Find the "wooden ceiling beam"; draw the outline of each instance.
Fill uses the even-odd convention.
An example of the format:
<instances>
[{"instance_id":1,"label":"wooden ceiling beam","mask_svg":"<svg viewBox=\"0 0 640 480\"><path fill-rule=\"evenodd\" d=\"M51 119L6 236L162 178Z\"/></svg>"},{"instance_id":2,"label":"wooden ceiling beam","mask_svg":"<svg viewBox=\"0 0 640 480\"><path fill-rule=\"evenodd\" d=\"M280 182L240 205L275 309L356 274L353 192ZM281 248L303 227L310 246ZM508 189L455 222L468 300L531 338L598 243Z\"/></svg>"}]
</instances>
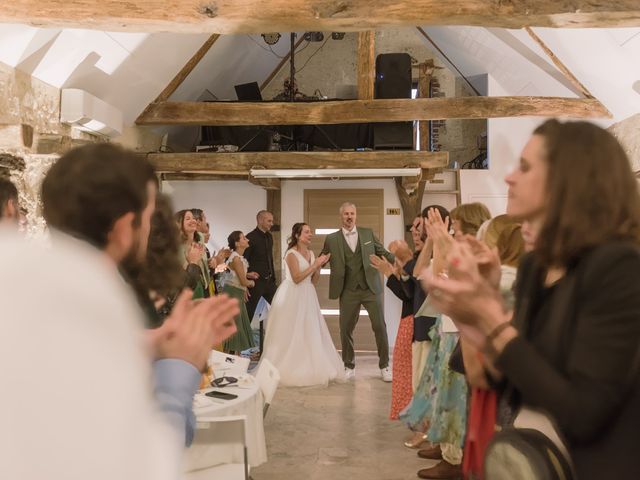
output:
<instances>
[{"instance_id":1,"label":"wooden ceiling beam","mask_svg":"<svg viewBox=\"0 0 640 480\"><path fill-rule=\"evenodd\" d=\"M531 28L527 27L524 29L534 41L536 43L541 47L544 52L550 59L563 75L574 87L578 91L586 98L595 98L590 92L575 76L543 41Z\"/></svg>"},{"instance_id":2,"label":"wooden ceiling beam","mask_svg":"<svg viewBox=\"0 0 640 480\"><path fill-rule=\"evenodd\" d=\"M449 162L449 152L396 151L370 151L364 152L345 151L329 152L248 152L226 153L205 152L189 153L154 153L146 155L158 173L191 173L224 176L248 175L252 168L286 169L317 169L338 168L342 169L365 168L393 168L416 167L430 169L446 167Z\"/></svg>"},{"instance_id":3,"label":"wooden ceiling beam","mask_svg":"<svg viewBox=\"0 0 640 480\"><path fill-rule=\"evenodd\" d=\"M304 31L360 31L393 26L440 25L462 25L513 28L528 26L575 28L598 27L631 27L640 25L640 5L637 0L574 0L570 2L561 2L554 0L511 0L507 2L499 0L452 0L444 2L440 0L250 0L139 0L135 2L116 0L15 0L0 2L0 23L19 23L48 28L87 28L108 31L169 31L186 33L211 32L223 34Z\"/></svg>"},{"instance_id":4,"label":"wooden ceiling beam","mask_svg":"<svg viewBox=\"0 0 640 480\"><path fill-rule=\"evenodd\" d=\"M358 33L357 68L357 85L358 99L363 100L372 100L374 96L375 66L375 31L366 31Z\"/></svg>"},{"instance_id":5,"label":"wooden ceiling beam","mask_svg":"<svg viewBox=\"0 0 640 480\"><path fill-rule=\"evenodd\" d=\"M608 118L611 114L596 99L574 99L570 98L517 96L513 97L467 97L330 101L310 102L161 102L150 106L143 120L136 123L143 125L299 125L387 122L444 119L470 119L529 116L587 118Z\"/></svg>"},{"instance_id":6,"label":"wooden ceiling beam","mask_svg":"<svg viewBox=\"0 0 640 480\"><path fill-rule=\"evenodd\" d=\"M163 90L154 101L149 104L136 120L136 123L142 123L145 119L154 104L168 100L171 95L172 95L198 64L218 39L221 36L217 34L212 34L205 42L183 67Z\"/></svg>"}]
</instances>

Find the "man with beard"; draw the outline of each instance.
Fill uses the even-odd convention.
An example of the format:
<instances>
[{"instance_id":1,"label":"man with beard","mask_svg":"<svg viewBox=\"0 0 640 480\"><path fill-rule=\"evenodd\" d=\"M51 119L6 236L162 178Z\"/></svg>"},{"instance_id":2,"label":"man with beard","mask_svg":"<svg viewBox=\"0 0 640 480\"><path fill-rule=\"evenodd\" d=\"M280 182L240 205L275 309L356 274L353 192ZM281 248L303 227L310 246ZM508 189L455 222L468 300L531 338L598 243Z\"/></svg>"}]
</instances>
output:
<instances>
[{"instance_id":1,"label":"man with beard","mask_svg":"<svg viewBox=\"0 0 640 480\"><path fill-rule=\"evenodd\" d=\"M344 202L339 209L342 228L326 236L322 254L330 253L330 282L329 299L339 299L339 321L342 351L346 379L351 380L355 378L355 359L353 333L359 318L360 307L364 306L367 311L375 337L379 360L379 365L382 381L392 382L392 373L389 367L389 349L386 325L383 314L382 299L383 293L380 275L371 264L370 256L384 256L390 263L394 263L396 257L385 249L370 229L356 226L357 211L354 203Z\"/></svg>"},{"instance_id":2,"label":"man with beard","mask_svg":"<svg viewBox=\"0 0 640 480\"><path fill-rule=\"evenodd\" d=\"M271 303L277 289L273 259L273 238L271 232L274 221L273 213L262 209L256 214L257 227L246 235L250 242L249 247L243 255L249 263L249 271L246 277L255 281L255 286L249 289L249 298L247 302L247 310L250 320L254 315L259 301L262 296L267 302ZM260 348L262 351L263 341L263 324L261 320L260 325Z\"/></svg>"},{"instance_id":3,"label":"man with beard","mask_svg":"<svg viewBox=\"0 0 640 480\"><path fill-rule=\"evenodd\" d=\"M157 189L153 167L144 158L140 158L133 153L111 144L92 144L72 150L59 159L46 175L42 187L43 213L50 227L87 242L102 251L109 260L119 268L127 262L139 262L144 261ZM215 344L219 344L235 332L233 318L238 312L237 302L224 296L209 298L197 304L191 303L191 291L184 291L179 297L171 314L160 328L148 331L147 339L154 359L153 367L156 398L171 424L183 435L187 446L192 442L195 425L195 418L192 411L193 396L198 387L209 353Z\"/></svg>"}]
</instances>

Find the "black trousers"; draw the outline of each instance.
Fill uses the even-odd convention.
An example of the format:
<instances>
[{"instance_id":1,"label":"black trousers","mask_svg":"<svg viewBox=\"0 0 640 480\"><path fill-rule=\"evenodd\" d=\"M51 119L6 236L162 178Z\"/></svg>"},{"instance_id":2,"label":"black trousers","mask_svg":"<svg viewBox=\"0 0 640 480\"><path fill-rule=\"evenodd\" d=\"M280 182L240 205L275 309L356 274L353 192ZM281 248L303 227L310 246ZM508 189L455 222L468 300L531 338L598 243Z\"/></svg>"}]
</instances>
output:
<instances>
[{"instance_id":1,"label":"black trousers","mask_svg":"<svg viewBox=\"0 0 640 480\"><path fill-rule=\"evenodd\" d=\"M271 304L277 288L274 276L268 279L260 278L255 281L255 286L249 290L250 297L246 305L247 310L250 320L252 320L260 298L263 297ZM260 321L260 349L262 350L264 332L263 331L263 325Z\"/></svg>"}]
</instances>

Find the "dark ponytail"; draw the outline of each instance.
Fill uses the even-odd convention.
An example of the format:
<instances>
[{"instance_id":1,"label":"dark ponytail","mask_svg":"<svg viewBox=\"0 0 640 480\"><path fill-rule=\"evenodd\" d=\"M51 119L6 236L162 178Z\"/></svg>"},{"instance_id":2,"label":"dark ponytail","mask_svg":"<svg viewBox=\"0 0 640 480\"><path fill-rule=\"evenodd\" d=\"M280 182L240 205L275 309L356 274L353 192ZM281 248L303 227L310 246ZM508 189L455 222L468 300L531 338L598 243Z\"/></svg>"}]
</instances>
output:
<instances>
[{"instance_id":1,"label":"dark ponytail","mask_svg":"<svg viewBox=\"0 0 640 480\"><path fill-rule=\"evenodd\" d=\"M233 231L228 237L228 245L231 250L234 251L236 250L236 244L240 239L242 232L240 231Z\"/></svg>"}]
</instances>

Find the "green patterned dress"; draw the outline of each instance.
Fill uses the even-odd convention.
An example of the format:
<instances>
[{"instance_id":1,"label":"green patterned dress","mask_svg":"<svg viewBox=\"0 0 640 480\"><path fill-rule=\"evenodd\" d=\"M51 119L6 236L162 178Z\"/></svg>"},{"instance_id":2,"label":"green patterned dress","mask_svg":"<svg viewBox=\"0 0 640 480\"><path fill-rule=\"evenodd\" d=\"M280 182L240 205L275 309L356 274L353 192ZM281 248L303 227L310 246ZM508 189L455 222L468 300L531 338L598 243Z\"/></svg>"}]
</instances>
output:
<instances>
[{"instance_id":1,"label":"green patterned dress","mask_svg":"<svg viewBox=\"0 0 640 480\"><path fill-rule=\"evenodd\" d=\"M255 346L251 330L250 321L246 307L245 298L246 288L240 282L233 268L229 268L229 274L223 288L224 293L238 300L240 308L240 313L236 316L235 320L237 331L233 336L224 342L223 348L225 352L240 352L246 350ZM248 269L248 263L246 259L234 251L227 260L228 265L232 262L234 258L239 257L243 263L246 272Z\"/></svg>"}]
</instances>

